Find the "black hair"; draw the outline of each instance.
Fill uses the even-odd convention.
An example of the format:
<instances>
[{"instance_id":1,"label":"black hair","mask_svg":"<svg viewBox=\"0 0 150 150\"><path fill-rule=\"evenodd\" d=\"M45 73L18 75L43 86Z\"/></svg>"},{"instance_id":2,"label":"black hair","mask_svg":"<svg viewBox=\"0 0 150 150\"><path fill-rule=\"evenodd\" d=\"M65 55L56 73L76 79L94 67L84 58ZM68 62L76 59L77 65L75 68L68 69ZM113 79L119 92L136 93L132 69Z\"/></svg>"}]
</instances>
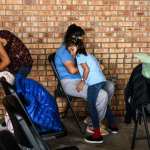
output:
<instances>
[{"instance_id":1,"label":"black hair","mask_svg":"<svg viewBox=\"0 0 150 150\"><path fill-rule=\"evenodd\" d=\"M80 54L87 55L87 54L84 43L83 44L83 40L78 39L77 42L77 50L76 54Z\"/></svg>"},{"instance_id":2,"label":"black hair","mask_svg":"<svg viewBox=\"0 0 150 150\"><path fill-rule=\"evenodd\" d=\"M67 40L66 45L65 45L68 50L69 45L70 46L73 45L77 46L77 50L76 54L80 53L79 54L87 55L87 54L84 43L83 42L81 39L69 39L71 40Z\"/></svg>"},{"instance_id":3,"label":"black hair","mask_svg":"<svg viewBox=\"0 0 150 150\"><path fill-rule=\"evenodd\" d=\"M85 31L79 26L78 26L75 24L71 24L68 28L65 34L64 39L64 44L66 44L68 40L73 39L77 40L78 39L82 36L85 35Z\"/></svg>"},{"instance_id":4,"label":"black hair","mask_svg":"<svg viewBox=\"0 0 150 150\"><path fill-rule=\"evenodd\" d=\"M17 38L14 34L7 30L0 30L0 37L6 40L7 42L7 43L4 47L6 50L11 49L11 46L14 36L17 40Z\"/></svg>"}]
</instances>

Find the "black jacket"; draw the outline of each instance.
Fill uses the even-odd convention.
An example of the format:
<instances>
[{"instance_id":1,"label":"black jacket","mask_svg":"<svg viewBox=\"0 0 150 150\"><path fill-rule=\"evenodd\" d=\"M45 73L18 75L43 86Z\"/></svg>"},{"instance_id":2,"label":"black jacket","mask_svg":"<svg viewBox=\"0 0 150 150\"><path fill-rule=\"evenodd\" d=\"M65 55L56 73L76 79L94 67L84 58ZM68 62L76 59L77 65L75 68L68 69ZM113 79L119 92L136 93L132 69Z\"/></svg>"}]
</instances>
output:
<instances>
[{"instance_id":1,"label":"black jacket","mask_svg":"<svg viewBox=\"0 0 150 150\"><path fill-rule=\"evenodd\" d=\"M134 68L132 72L126 87L125 90L125 96L126 112L125 119L130 118L131 120L131 117L135 117L135 108L140 105L142 104L146 104L150 103L150 79L145 78L142 74L142 64L140 64ZM130 98L130 103L129 101Z\"/></svg>"}]
</instances>

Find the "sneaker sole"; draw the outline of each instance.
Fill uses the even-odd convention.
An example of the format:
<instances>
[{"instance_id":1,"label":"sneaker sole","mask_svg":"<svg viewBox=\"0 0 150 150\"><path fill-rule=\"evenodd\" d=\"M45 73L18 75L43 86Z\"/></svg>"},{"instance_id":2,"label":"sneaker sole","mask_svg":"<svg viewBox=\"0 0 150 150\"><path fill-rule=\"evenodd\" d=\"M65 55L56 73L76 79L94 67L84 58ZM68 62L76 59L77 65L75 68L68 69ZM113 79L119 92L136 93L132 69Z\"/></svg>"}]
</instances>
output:
<instances>
[{"instance_id":1,"label":"sneaker sole","mask_svg":"<svg viewBox=\"0 0 150 150\"><path fill-rule=\"evenodd\" d=\"M86 131L87 133L92 134L95 132L87 128Z\"/></svg>"},{"instance_id":2,"label":"sneaker sole","mask_svg":"<svg viewBox=\"0 0 150 150\"><path fill-rule=\"evenodd\" d=\"M116 131L109 131L113 134L118 134L118 132Z\"/></svg>"},{"instance_id":3,"label":"sneaker sole","mask_svg":"<svg viewBox=\"0 0 150 150\"><path fill-rule=\"evenodd\" d=\"M108 129L109 132L113 134L118 134L118 131L113 131L110 129Z\"/></svg>"},{"instance_id":4,"label":"sneaker sole","mask_svg":"<svg viewBox=\"0 0 150 150\"><path fill-rule=\"evenodd\" d=\"M90 141L86 139L84 139L85 142L93 144L102 144L104 142L102 141Z\"/></svg>"}]
</instances>

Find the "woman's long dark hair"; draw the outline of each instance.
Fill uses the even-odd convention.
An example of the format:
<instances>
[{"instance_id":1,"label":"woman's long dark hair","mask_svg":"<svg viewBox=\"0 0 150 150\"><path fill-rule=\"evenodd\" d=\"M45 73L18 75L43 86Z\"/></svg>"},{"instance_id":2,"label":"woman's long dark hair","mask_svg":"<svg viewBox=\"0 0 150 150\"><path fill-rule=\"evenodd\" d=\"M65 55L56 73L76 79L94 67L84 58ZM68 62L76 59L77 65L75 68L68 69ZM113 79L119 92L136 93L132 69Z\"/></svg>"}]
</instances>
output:
<instances>
[{"instance_id":1,"label":"woman's long dark hair","mask_svg":"<svg viewBox=\"0 0 150 150\"><path fill-rule=\"evenodd\" d=\"M83 44L83 40L78 39L77 42L77 50L76 55L79 54L87 55L87 54L84 43Z\"/></svg>"},{"instance_id":2,"label":"woman's long dark hair","mask_svg":"<svg viewBox=\"0 0 150 150\"><path fill-rule=\"evenodd\" d=\"M80 39L84 34L85 36L85 31L79 26L78 26L75 24L71 24L68 28L64 37L64 44L65 44L71 39L77 39L75 40Z\"/></svg>"},{"instance_id":3,"label":"woman's long dark hair","mask_svg":"<svg viewBox=\"0 0 150 150\"><path fill-rule=\"evenodd\" d=\"M70 46L73 45L77 46L77 50L76 54L80 54L87 55L87 54L84 43L83 44L83 40L79 39L75 39L73 38L71 39L66 41L66 45L65 45L68 50L69 45Z\"/></svg>"}]
</instances>

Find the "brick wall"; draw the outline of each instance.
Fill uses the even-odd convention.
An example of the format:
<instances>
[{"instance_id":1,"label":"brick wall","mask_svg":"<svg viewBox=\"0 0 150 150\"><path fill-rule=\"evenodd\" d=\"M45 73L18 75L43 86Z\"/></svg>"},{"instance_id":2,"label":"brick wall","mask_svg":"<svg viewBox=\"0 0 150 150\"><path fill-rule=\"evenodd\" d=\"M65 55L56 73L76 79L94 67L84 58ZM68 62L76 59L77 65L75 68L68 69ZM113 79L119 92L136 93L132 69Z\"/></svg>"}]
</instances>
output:
<instances>
[{"instance_id":1,"label":"brick wall","mask_svg":"<svg viewBox=\"0 0 150 150\"><path fill-rule=\"evenodd\" d=\"M17 34L23 41L31 51L34 61L34 65L30 77L40 82L52 93L56 87L56 81L47 59L47 55L55 51L59 46L62 41L62 38L69 24L74 23L82 26L86 32L86 43L88 50L98 58L102 58L105 68L105 73L108 78L113 77L111 76L117 77L116 86L116 92L112 102L113 109L118 115L122 115L124 111L124 106L123 91L126 83L134 66L139 63L137 59L135 59L133 54L137 52L149 52L150 44L149 45L150 37L150 0L0 0L0 29L7 29ZM0 114L4 113L0 104ZM80 108L85 105L80 103Z\"/></svg>"}]
</instances>

